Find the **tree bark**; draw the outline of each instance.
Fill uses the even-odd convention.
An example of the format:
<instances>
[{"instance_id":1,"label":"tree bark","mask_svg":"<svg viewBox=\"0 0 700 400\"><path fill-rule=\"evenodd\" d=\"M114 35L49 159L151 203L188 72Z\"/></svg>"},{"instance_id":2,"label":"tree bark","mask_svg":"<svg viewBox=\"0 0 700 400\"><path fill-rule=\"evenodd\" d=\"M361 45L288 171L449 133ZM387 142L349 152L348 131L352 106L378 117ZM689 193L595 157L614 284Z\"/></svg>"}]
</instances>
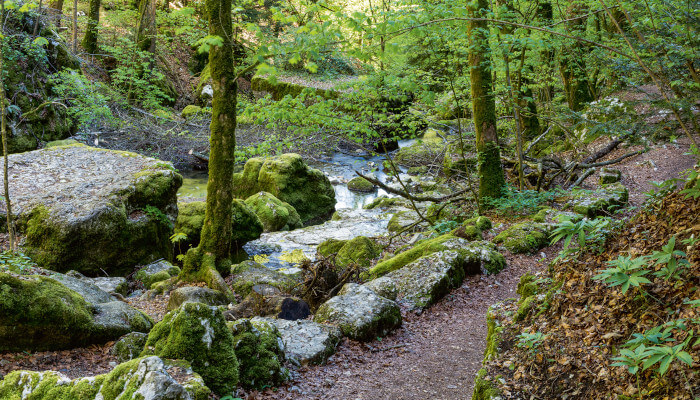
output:
<instances>
[{"instance_id":1,"label":"tree bark","mask_svg":"<svg viewBox=\"0 0 700 400\"><path fill-rule=\"evenodd\" d=\"M137 28L137 34L136 39L138 48L143 51L147 51L155 55L156 45L156 0L141 0L139 6L139 14L140 16Z\"/></svg>"},{"instance_id":2,"label":"tree bark","mask_svg":"<svg viewBox=\"0 0 700 400\"><path fill-rule=\"evenodd\" d=\"M63 8L64 0L52 0L49 4L49 12L52 17L52 20L54 24L58 29L61 25L61 19Z\"/></svg>"},{"instance_id":3,"label":"tree bark","mask_svg":"<svg viewBox=\"0 0 700 400\"><path fill-rule=\"evenodd\" d=\"M579 111L583 109L585 104L593 100L593 96L590 86L584 57L586 50L585 46L580 42L577 41L569 46L563 46L560 59L560 70L568 104L570 109L574 111ZM574 36L584 36L586 29L587 18L580 18L567 22L568 28ZM567 13L569 17L585 14L587 8L580 4L573 3L568 9Z\"/></svg>"},{"instance_id":4,"label":"tree bark","mask_svg":"<svg viewBox=\"0 0 700 400\"><path fill-rule=\"evenodd\" d=\"M4 185L4 192L6 211L7 226L9 237L9 250L14 251L14 244L15 240L14 236L11 203L9 189L9 177L8 171L9 167L8 156L7 131L5 112L5 107L6 97L4 87L4 60L3 47L0 41L0 130L2 142L4 165L3 169ZM4 37L3 32L5 12L4 1L0 6L0 37Z\"/></svg>"},{"instance_id":5,"label":"tree bark","mask_svg":"<svg viewBox=\"0 0 700 400\"><path fill-rule=\"evenodd\" d=\"M89 5L88 21L86 31L82 43L83 48L90 54L95 54L97 51L99 16L101 0L90 0Z\"/></svg>"},{"instance_id":6,"label":"tree bark","mask_svg":"<svg viewBox=\"0 0 700 400\"><path fill-rule=\"evenodd\" d=\"M479 191L480 201L483 201L484 197L495 198L501 197L505 180L500 158L500 153L496 123L495 101L492 89L491 66L491 61L488 26L486 21L471 21L468 27L469 45L469 56L471 92L478 158ZM488 0L478 0L471 3L468 7L469 18L486 18L489 6Z\"/></svg>"},{"instance_id":7,"label":"tree bark","mask_svg":"<svg viewBox=\"0 0 700 400\"><path fill-rule=\"evenodd\" d=\"M231 15L231 0L206 0L206 6L209 22L209 34L223 38L223 45L212 47L209 53L209 62L213 87L212 114L210 129L210 147L209 170L205 218L199 246L187 253L181 277L188 280L203 280L213 287L221 285L221 274L227 275L230 268L232 226L231 221L233 194L232 178L235 159L236 100L237 88L235 68L237 61L234 56Z\"/></svg>"}]
</instances>

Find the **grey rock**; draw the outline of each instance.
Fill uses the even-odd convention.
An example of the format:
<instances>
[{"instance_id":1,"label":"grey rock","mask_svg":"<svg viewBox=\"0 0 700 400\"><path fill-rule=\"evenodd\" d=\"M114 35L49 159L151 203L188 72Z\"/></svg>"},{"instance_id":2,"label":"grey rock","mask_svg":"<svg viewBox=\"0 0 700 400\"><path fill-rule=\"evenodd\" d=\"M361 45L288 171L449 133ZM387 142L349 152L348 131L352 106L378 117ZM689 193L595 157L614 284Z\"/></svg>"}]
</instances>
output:
<instances>
[{"instance_id":1,"label":"grey rock","mask_svg":"<svg viewBox=\"0 0 700 400\"><path fill-rule=\"evenodd\" d=\"M400 310L397 304L393 301L380 296L367 287L352 283L348 283L341 290L338 295L330 299L320 306L314 318L314 322L334 324L338 326L344 335L354 340L367 341L384 336L401 325L402 320Z\"/></svg>"},{"instance_id":2,"label":"grey rock","mask_svg":"<svg viewBox=\"0 0 700 400\"><path fill-rule=\"evenodd\" d=\"M299 365L318 364L323 364L331 355L335 353L336 348L342 336L340 329L334 326L318 323L308 320L302 320L292 321L277 319L255 317L253 321L259 320L267 322L276 326L281 336L284 346L285 355L287 359Z\"/></svg>"},{"instance_id":3,"label":"grey rock","mask_svg":"<svg viewBox=\"0 0 700 400\"><path fill-rule=\"evenodd\" d=\"M180 272L180 268L164 260L160 260L145 266L134 274L134 279L143 282L147 289L150 289L155 283L166 280L178 275Z\"/></svg>"},{"instance_id":4,"label":"grey rock","mask_svg":"<svg viewBox=\"0 0 700 400\"><path fill-rule=\"evenodd\" d=\"M378 295L394 301L396 300L398 293L398 289L396 283L393 279L386 276L384 276L372 280L362 285L378 294Z\"/></svg>"},{"instance_id":5,"label":"grey rock","mask_svg":"<svg viewBox=\"0 0 700 400\"><path fill-rule=\"evenodd\" d=\"M629 193L626 187L618 182L613 184L601 185L601 187L593 191L575 190L571 195L570 205L575 212L585 216L591 218L601 215L619 208L625 205L628 201Z\"/></svg>"},{"instance_id":6,"label":"grey rock","mask_svg":"<svg viewBox=\"0 0 700 400\"><path fill-rule=\"evenodd\" d=\"M115 356L119 362L124 362L136 358L142 352L146 342L148 334L139 332L131 332L118 339L110 350L110 353Z\"/></svg>"},{"instance_id":7,"label":"grey rock","mask_svg":"<svg viewBox=\"0 0 700 400\"><path fill-rule=\"evenodd\" d=\"M176 309L182 304L186 302L201 303L212 306L225 305L229 303L229 301L223 293L219 291L202 287L181 287L172 291L168 302L167 309L169 311Z\"/></svg>"}]
</instances>

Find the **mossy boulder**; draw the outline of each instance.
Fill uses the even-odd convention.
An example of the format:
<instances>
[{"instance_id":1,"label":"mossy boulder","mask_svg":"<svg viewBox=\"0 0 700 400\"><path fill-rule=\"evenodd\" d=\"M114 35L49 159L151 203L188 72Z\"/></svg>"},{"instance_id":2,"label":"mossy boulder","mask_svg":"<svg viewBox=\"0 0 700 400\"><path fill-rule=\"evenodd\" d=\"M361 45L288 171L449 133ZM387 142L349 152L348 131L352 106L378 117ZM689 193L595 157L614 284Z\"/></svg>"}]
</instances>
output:
<instances>
[{"instance_id":1,"label":"mossy boulder","mask_svg":"<svg viewBox=\"0 0 700 400\"><path fill-rule=\"evenodd\" d=\"M83 400L96 399L109 400L132 399L157 400L207 400L211 394L200 376L191 370L186 362L165 360L153 356L132 360L119 365L108 374L71 380L61 373L53 371L40 372L26 371L15 371L7 375L0 383L0 398L7 400Z\"/></svg>"},{"instance_id":2,"label":"mossy boulder","mask_svg":"<svg viewBox=\"0 0 700 400\"><path fill-rule=\"evenodd\" d=\"M87 277L76 271L68 271L66 275L97 286L101 290L108 293L116 293L126 297L128 290L128 283L125 277L94 277L96 278Z\"/></svg>"},{"instance_id":3,"label":"mossy boulder","mask_svg":"<svg viewBox=\"0 0 700 400\"><path fill-rule=\"evenodd\" d=\"M336 296L330 299L320 306L314 317L314 322L333 324L338 326L344 335L353 340L370 341L378 337L382 337L400 326L402 321L400 309L395 302L380 296L368 288L354 283L347 283Z\"/></svg>"},{"instance_id":4,"label":"mossy boulder","mask_svg":"<svg viewBox=\"0 0 700 400\"><path fill-rule=\"evenodd\" d=\"M287 203L280 200L270 193L266 192L259 192L249 197L245 200L245 204L252 209L262 223L265 232L286 231L296 229L303 227L300 217L294 207Z\"/></svg>"},{"instance_id":5,"label":"mossy boulder","mask_svg":"<svg viewBox=\"0 0 700 400\"><path fill-rule=\"evenodd\" d=\"M256 193L263 191L268 192L280 200L290 204L298 213L303 224L329 218L335 210L335 192L328 178L319 170L308 167L299 154L284 154L279 156L264 159L258 158L251 159L246 162L243 172L235 174L233 180L235 196L239 198L247 198Z\"/></svg>"},{"instance_id":6,"label":"mossy boulder","mask_svg":"<svg viewBox=\"0 0 700 400\"><path fill-rule=\"evenodd\" d=\"M235 293L244 297L248 296L251 292L253 287L257 285L268 285L273 287L284 293L288 293L301 282L301 276L298 274L286 274L270 268L251 260L232 266L231 271L231 288Z\"/></svg>"},{"instance_id":7,"label":"mossy boulder","mask_svg":"<svg viewBox=\"0 0 700 400\"><path fill-rule=\"evenodd\" d=\"M453 143L448 146L445 152L442 162L442 168L443 174L447 177L451 177L460 174L468 173L475 169L477 165L477 156L475 151L465 143L464 152L464 156L463 158L461 148L459 143Z\"/></svg>"},{"instance_id":8,"label":"mossy boulder","mask_svg":"<svg viewBox=\"0 0 700 400\"><path fill-rule=\"evenodd\" d=\"M567 220L571 221L575 223L583 219L585 216L573 212L561 211L550 208L543 208L531 217L532 221L551 225L555 225Z\"/></svg>"},{"instance_id":9,"label":"mossy boulder","mask_svg":"<svg viewBox=\"0 0 700 400\"><path fill-rule=\"evenodd\" d=\"M371 192L375 190L375 186L371 182L364 178L360 177L356 177L348 181L347 186L350 191L361 192Z\"/></svg>"},{"instance_id":10,"label":"mossy boulder","mask_svg":"<svg viewBox=\"0 0 700 400\"><path fill-rule=\"evenodd\" d=\"M331 238L326 240L317 246L317 253L322 256L325 257L338 253L343 246L349 241L347 240L343 240L335 239Z\"/></svg>"},{"instance_id":11,"label":"mossy boulder","mask_svg":"<svg viewBox=\"0 0 700 400\"><path fill-rule=\"evenodd\" d=\"M451 232L456 236L463 238L467 240L482 240L483 236L482 232L477 226L465 224Z\"/></svg>"},{"instance_id":12,"label":"mossy boulder","mask_svg":"<svg viewBox=\"0 0 700 400\"><path fill-rule=\"evenodd\" d=\"M600 173L599 181L601 185L610 184L620 182L622 174L620 170L608 168L603 168Z\"/></svg>"},{"instance_id":13,"label":"mossy boulder","mask_svg":"<svg viewBox=\"0 0 700 400\"><path fill-rule=\"evenodd\" d=\"M586 217L591 218L608 213L620 208L626 204L628 200L629 194L628 189L619 182L617 183L602 185L600 188L593 191L581 190L576 190L570 195L571 199L569 204L573 211Z\"/></svg>"},{"instance_id":14,"label":"mossy boulder","mask_svg":"<svg viewBox=\"0 0 700 400\"><path fill-rule=\"evenodd\" d=\"M188 302L205 304L211 306L228 305L230 302L226 295L219 291L204 287L192 286L184 286L171 291L167 307L169 311L177 309L183 304Z\"/></svg>"},{"instance_id":15,"label":"mossy boulder","mask_svg":"<svg viewBox=\"0 0 700 400\"><path fill-rule=\"evenodd\" d=\"M145 266L139 270L133 275L133 279L142 282L147 289L150 289L155 284L169 279L176 276L180 273L180 268L165 260L161 260Z\"/></svg>"},{"instance_id":16,"label":"mossy boulder","mask_svg":"<svg viewBox=\"0 0 700 400\"><path fill-rule=\"evenodd\" d=\"M190 247L196 247L199 243L205 215L206 207L206 202L202 201L193 201L195 202L178 203L179 212L175 226L174 232L186 235L186 238L179 242L180 249L184 252ZM240 248L246 243L252 240L259 238L263 231L263 225L253 209L240 199L234 199L232 203L232 223L233 227L231 240L236 247Z\"/></svg>"},{"instance_id":17,"label":"mossy boulder","mask_svg":"<svg viewBox=\"0 0 700 400\"><path fill-rule=\"evenodd\" d=\"M78 279L59 274L53 276L33 275L26 276L0 272L0 351L47 350L55 350L82 346L116 339L127 333L134 331L148 332L154 324L149 317L125 303L117 300L96 286Z\"/></svg>"},{"instance_id":18,"label":"mossy boulder","mask_svg":"<svg viewBox=\"0 0 700 400\"><path fill-rule=\"evenodd\" d=\"M227 323L232 332L236 355L239 361L240 375L239 381L242 386L249 388L255 388L259 389L268 386L277 386L286 380L289 376L287 369L283 366L285 360L284 347L281 336L275 325L261 319L239 319L234 322Z\"/></svg>"},{"instance_id":19,"label":"mossy boulder","mask_svg":"<svg viewBox=\"0 0 700 400\"><path fill-rule=\"evenodd\" d=\"M125 362L138 357L143 350L147 340L148 334L140 332L132 332L123 336L116 341L110 350L110 353L116 357L118 362Z\"/></svg>"},{"instance_id":20,"label":"mossy boulder","mask_svg":"<svg viewBox=\"0 0 700 400\"><path fill-rule=\"evenodd\" d=\"M548 245L549 229L547 225L539 223L527 221L513 225L497 235L493 240L493 243L502 244L511 252L516 254L527 253L532 253Z\"/></svg>"},{"instance_id":21,"label":"mossy boulder","mask_svg":"<svg viewBox=\"0 0 700 400\"><path fill-rule=\"evenodd\" d=\"M201 107L194 105L187 105L181 112L181 116L186 120L206 115L211 113Z\"/></svg>"},{"instance_id":22,"label":"mossy boulder","mask_svg":"<svg viewBox=\"0 0 700 400\"><path fill-rule=\"evenodd\" d=\"M480 241L468 241L450 234L446 234L434 238L421 241L411 248L388 259L377 264L369 270L368 274L372 277L377 277L396 270L405 266L423 256L445 250L453 250L459 252L464 260L464 264L465 272L470 274L482 272L491 273L499 273L506 265L505 259L501 254L497 252L494 245L488 242Z\"/></svg>"},{"instance_id":23,"label":"mossy boulder","mask_svg":"<svg viewBox=\"0 0 700 400\"><path fill-rule=\"evenodd\" d=\"M443 152L445 151L445 146L442 142L434 140L430 140L426 141L419 141L409 146L400 148L396 153L393 160L398 164L405 167L416 167L428 164L434 164L436 160L440 160L443 156Z\"/></svg>"},{"instance_id":24,"label":"mossy boulder","mask_svg":"<svg viewBox=\"0 0 700 400\"><path fill-rule=\"evenodd\" d=\"M365 209L388 209L394 207L399 207L406 208L410 206L410 204L407 200L400 197L387 197L386 195L379 196L370 203L362 207Z\"/></svg>"},{"instance_id":25,"label":"mossy boulder","mask_svg":"<svg viewBox=\"0 0 700 400\"><path fill-rule=\"evenodd\" d=\"M370 289L376 293L380 296L384 297L390 300L396 301L398 294L398 290L397 285L395 280L385 275L381 277L370 280L362 285Z\"/></svg>"},{"instance_id":26,"label":"mossy boulder","mask_svg":"<svg viewBox=\"0 0 700 400\"><path fill-rule=\"evenodd\" d=\"M94 148L82 145L72 145L49 148L10 156L9 174L14 178L8 183L13 196L13 211L16 216L16 231L25 238L23 246L26 253L41 267L60 272L75 270L90 276L107 274L116 275L129 273L135 265L172 257L172 246L169 240L177 214L176 193L182 182L182 178L169 163L131 153Z\"/></svg>"},{"instance_id":27,"label":"mossy boulder","mask_svg":"<svg viewBox=\"0 0 700 400\"><path fill-rule=\"evenodd\" d=\"M296 97L304 91L310 91L313 95L317 95L327 99L332 99L338 97L338 92L332 90L315 88L305 86L294 83L284 81L277 79L271 79L265 76L255 75L251 81L251 90L258 92L266 92L270 94L273 100L278 101L288 95L292 97Z\"/></svg>"},{"instance_id":28,"label":"mossy boulder","mask_svg":"<svg viewBox=\"0 0 700 400\"><path fill-rule=\"evenodd\" d=\"M345 267L353 263L365 268L369 267L371 261L380 255L381 251L381 247L377 245L374 241L364 236L358 236L344 243L342 247L338 251L335 260L337 266Z\"/></svg>"},{"instance_id":29,"label":"mossy boulder","mask_svg":"<svg viewBox=\"0 0 700 400\"><path fill-rule=\"evenodd\" d=\"M470 400L488 400L497 399L501 397L501 393L498 389L495 383L487 379L487 370L482 367L477 373L474 383L474 387L472 396Z\"/></svg>"},{"instance_id":30,"label":"mossy boulder","mask_svg":"<svg viewBox=\"0 0 700 400\"><path fill-rule=\"evenodd\" d=\"M492 228L492 221L488 217L482 216L476 216L478 217L471 218L464 221L463 224L464 226L471 225L475 226L482 231L486 231Z\"/></svg>"},{"instance_id":31,"label":"mossy boulder","mask_svg":"<svg viewBox=\"0 0 700 400\"><path fill-rule=\"evenodd\" d=\"M399 211L394 214L389 221L387 228L389 232L413 232L424 229L428 227L428 223L421 220L419 216L415 211L408 210L406 211Z\"/></svg>"},{"instance_id":32,"label":"mossy boulder","mask_svg":"<svg viewBox=\"0 0 700 400\"><path fill-rule=\"evenodd\" d=\"M184 303L179 309L169 312L160 322L155 325L149 334L142 356L149 355L156 355L160 357L187 360L192 366L193 370L201 375L207 386L220 395L232 392L238 383L239 375L239 365L235 352L233 337L220 310L200 303Z\"/></svg>"}]
</instances>

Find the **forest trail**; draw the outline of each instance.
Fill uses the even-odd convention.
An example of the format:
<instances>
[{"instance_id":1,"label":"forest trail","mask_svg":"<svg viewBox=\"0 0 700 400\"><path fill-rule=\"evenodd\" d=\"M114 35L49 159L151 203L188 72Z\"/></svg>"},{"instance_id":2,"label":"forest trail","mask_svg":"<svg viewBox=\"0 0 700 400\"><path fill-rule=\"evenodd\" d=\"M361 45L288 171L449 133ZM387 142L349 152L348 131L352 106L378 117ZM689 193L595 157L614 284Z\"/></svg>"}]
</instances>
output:
<instances>
[{"instance_id":1,"label":"forest trail","mask_svg":"<svg viewBox=\"0 0 700 400\"><path fill-rule=\"evenodd\" d=\"M544 269L560 249L560 244L542 250L546 258L540 253L532 255L506 255L509 267L496 276L468 276L461 287L421 314L405 313L403 326L388 337L366 344L344 340L326 365L300 369L292 380L275 392L271 390L252 393L247 399L336 399L359 400L439 399L444 400L471 399L475 374L481 367L487 336L486 315L489 306L509 298L515 298L518 281L523 274ZM686 154L689 148L688 141L684 138L676 143L653 148L649 152L627 159L613 167L622 170L624 184L630 189L630 206L640 206L645 197L643 193L653 188L652 182L678 177L679 172L692 167L695 162L694 157ZM618 149L604 159L613 159L633 149Z\"/></svg>"}]
</instances>

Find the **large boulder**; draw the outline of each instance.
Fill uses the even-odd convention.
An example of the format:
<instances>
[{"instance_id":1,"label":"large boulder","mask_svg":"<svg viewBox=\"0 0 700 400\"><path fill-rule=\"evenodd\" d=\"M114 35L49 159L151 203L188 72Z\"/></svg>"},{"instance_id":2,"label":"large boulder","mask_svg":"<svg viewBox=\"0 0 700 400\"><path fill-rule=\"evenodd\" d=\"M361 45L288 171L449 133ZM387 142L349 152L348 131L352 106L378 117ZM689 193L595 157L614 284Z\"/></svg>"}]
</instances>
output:
<instances>
[{"instance_id":1,"label":"large boulder","mask_svg":"<svg viewBox=\"0 0 700 400\"><path fill-rule=\"evenodd\" d=\"M18 275L7 273L0 273L0 351L45 350L55 350L76 347L115 340L125 334L133 331L148 332L154 324L149 317L125 303L117 300L93 284L61 274L55 274L50 277L41 275Z\"/></svg>"},{"instance_id":2,"label":"large boulder","mask_svg":"<svg viewBox=\"0 0 700 400\"><path fill-rule=\"evenodd\" d=\"M24 250L41 267L61 272L72 269L88 275L129 273L133 266L161 258L169 259L172 255L172 246L169 240L177 214L176 193L183 179L169 163L127 152L105 150L81 145L55 147L10 156L9 175L17 232L25 237Z\"/></svg>"},{"instance_id":3,"label":"large boulder","mask_svg":"<svg viewBox=\"0 0 700 400\"><path fill-rule=\"evenodd\" d=\"M219 291L204 287L190 286L184 286L171 291L168 303L167 308L170 311L177 309L183 304L188 302L205 304L211 306L225 305L229 303L229 300L226 295Z\"/></svg>"},{"instance_id":4,"label":"large boulder","mask_svg":"<svg viewBox=\"0 0 700 400\"><path fill-rule=\"evenodd\" d=\"M302 280L299 274L289 275L267 267L252 260L248 260L236 265L232 266L231 273L231 277L227 278L230 283L232 290L237 294L243 296L248 296L256 285L268 285L273 287L284 293L288 293L296 286L300 284Z\"/></svg>"},{"instance_id":5,"label":"large boulder","mask_svg":"<svg viewBox=\"0 0 700 400\"><path fill-rule=\"evenodd\" d=\"M286 231L296 229L303 227L300 217L294 207L287 203L280 200L270 193L266 192L260 192L250 196L245 200L245 204L255 213L261 222L265 232Z\"/></svg>"},{"instance_id":6,"label":"large boulder","mask_svg":"<svg viewBox=\"0 0 700 400\"><path fill-rule=\"evenodd\" d=\"M95 285L107 293L117 293L123 296L127 296L128 286L127 278L119 277L86 277L78 272L76 271L70 271L65 274L67 275Z\"/></svg>"},{"instance_id":7,"label":"large boulder","mask_svg":"<svg viewBox=\"0 0 700 400\"><path fill-rule=\"evenodd\" d=\"M547 246L549 236L550 226L540 223L527 221L513 225L500 233L493 239L493 243L500 244L502 243L504 247L513 253L517 254L524 253L532 253L542 248Z\"/></svg>"},{"instance_id":8,"label":"large boulder","mask_svg":"<svg viewBox=\"0 0 700 400\"><path fill-rule=\"evenodd\" d=\"M175 226L175 233L182 233L187 237L179 242L180 251L184 253L190 247L196 247L199 243L205 215L206 206L206 202L202 201L193 201L195 202L178 203L179 212ZM231 239L233 244L238 248L242 247L247 242L259 238L263 230L263 224L253 210L241 200L235 198L232 204L232 223L233 227Z\"/></svg>"},{"instance_id":9,"label":"large boulder","mask_svg":"<svg viewBox=\"0 0 700 400\"><path fill-rule=\"evenodd\" d=\"M107 374L71 380L60 372L52 371L41 372L25 371L15 371L7 375L0 383L0 398L10 400L19 400L24 399L39 400L74 399L78 400L89 399L114 400L121 399L162 400L207 400L210 396L210 392L199 375L192 371L186 362L165 360L152 356L132 360L119 365L114 370Z\"/></svg>"},{"instance_id":10,"label":"large boulder","mask_svg":"<svg viewBox=\"0 0 700 400\"><path fill-rule=\"evenodd\" d=\"M611 212L623 206L628 202L629 194L628 189L624 186L620 182L602 185L600 188L593 191L581 190L574 190L571 194L570 206L573 211L586 217L591 218Z\"/></svg>"},{"instance_id":11,"label":"large boulder","mask_svg":"<svg viewBox=\"0 0 700 400\"><path fill-rule=\"evenodd\" d=\"M342 334L339 328L331 325L317 323L309 320L290 321L281 319L263 318L255 317L252 321L260 320L265 321L276 326L284 345L285 356L290 361L298 365L321 364L325 362L331 355L335 353L336 347L342 338Z\"/></svg>"},{"instance_id":12,"label":"large boulder","mask_svg":"<svg viewBox=\"0 0 700 400\"><path fill-rule=\"evenodd\" d=\"M342 247L338 250L335 260L336 265L343 267L345 267L353 263L365 268L369 267L372 260L380 255L381 251L381 247L372 240L364 236L358 236L344 243Z\"/></svg>"},{"instance_id":13,"label":"large boulder","mask_svg":"<svg viewBox=\"0 0 700 400\"><path fill-rule=\"evenodd\" d=\"M149 289L158 282L164 281L176 276L180 273L180 268L164 260L160 260L147 265L136 272L133 276L134 279L143 283L146 288Z\"/></svg>"},{"instance_id":14,"label":"large boulder","mask_svg":"<svg viewBox=\"0 0 700 400\"><path fill-rule=\"evenodd\" d=\"M206 385L218 394L226 394L234 390L238 382L239 374L239 364L235 354L233 337L220 310L200 303L184 303L179 309L169 312L150 332L142 355L156 355L163 358L184 359L191 363L193 370L202 376Z\"/></svg>"},{"instance_id":15,"label":"large boulder","mask_svg":"<svg viewBox=\"0 0 700 400\"><path fill-rule=\"evenodd\" d=\"M123 336L116 341L110 350L110 354L114 355L119 362L125 362L138 357L142 352L147 340L148 334L140 332L132 332Z\"/></svg>"},{"instance_id":16,"label":"large boulder","mask_svg":"<svg viewBox=\"0 0 700 400\"><path fill-rule=\"evenodd\" d=\"M302 223L329 218L335 209L335 192L328 178L319 170L308 167L299 154L286 154L265 159L253 158L246 162L243 172L234 174L234 190L237 198L246 198L261 191L266 191L279 199L292 205L300 215Z\"/></svg>"},{"instance_id":17,"label":"large boulder","mask_svg":"<svg viewBox=\"0 0 700 400\"><path fill-rule=\"evenodd\" d=\"M341 290L338 295L330 299L320 306L314 318L314 322L333 324L338 326L344 335L354 340L369 341L385 336L393 330L401 325L402 321L400 309L396 303L378 295L367 287L352 283L348 283Z\"/></svg>"},{"instance_id":18,"label":"large boulder","mask_svg":"<svg viewBox=\"0 0 700 400\"><path fill-rule=\"evenodd\" d=\"M228 323L233 335L236 355L239 361L240 369L240 382L242 386L250 388L262 388L266 386L277 386L288 378L288 371L283 366L285 360L284 345L280 334L275 325L260 319L241 319Z\"/></svg>"},{"instance_id":19,"label":"large boulder","mask_svg":"<svg viewBox=\"0 0 700 400\"><path fill-rule=\"evenodd\" d=\"M465 277L464 258L458 251L446 250L424 256L409 264L378 279L390 280L397 292L399 300L416 309L422 309L435 303L444 296L449 293L451 289L459 287ZM371 288L377 286L380 295L386 292L386 288L391 288L391 284L383 280L381 284L367 285Z\"/></svg>"}]
</instances>

